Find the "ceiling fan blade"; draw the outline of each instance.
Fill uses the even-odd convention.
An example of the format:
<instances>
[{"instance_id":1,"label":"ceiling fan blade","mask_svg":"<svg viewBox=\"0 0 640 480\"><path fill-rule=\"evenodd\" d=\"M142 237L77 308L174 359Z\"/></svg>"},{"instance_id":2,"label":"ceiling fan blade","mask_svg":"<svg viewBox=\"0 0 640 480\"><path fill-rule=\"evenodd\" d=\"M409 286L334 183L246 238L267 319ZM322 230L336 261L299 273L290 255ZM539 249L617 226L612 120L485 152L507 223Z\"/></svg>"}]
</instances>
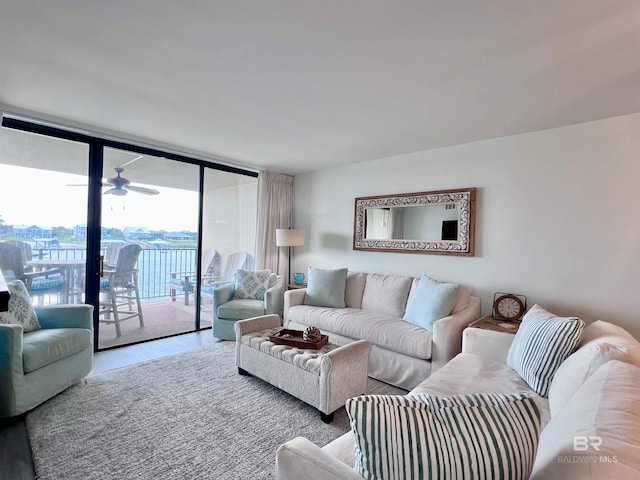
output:
<instances>
[{"instance_id":1,"label":"ceiling fan blade","mask_svg":"<svg viewBox=\"0 0 640 480\"><path fill-rule=\"evenodd\" d=\"M154 189L143 187L132 185L126 185L125 189L133 191L139 193L150 195L158 195L159 191Z\"/></svg>"},{"instance_id":2,"label":"ceiling fan blade","mask_svg":"<svg viewBox=\"0 0 640 480\"><path fill-rule=\"evenodd\" d=\"M121 168L123 168L131 164L140 159L144 158L144 155L139 155L137 156L131 160L119 166Z\"/></svg>"},{"instance_id":3,"label":"ceiling fan blade","mask_svg":"<svg viewBox=\"0 0 640 480\"><path fill-rule=\"evenodd\" d=\"M88 187L88 184L66 184L66 186L75 186ZM103 181L101 185L104 187L111 187L112 185L108 183Z\"/></svg>"},{"instance_id":4,"label":"ceiling fan blade","mask_svg":"<svg viewBox=\"0 0 640 480\"><path fill-rule=\"evenodd\" d=\"M119 196L123 196L127 194L127 192L125 189L119 188L111 188L102 193L105 195L109 194Z\"/></svg>"}]
</instances>

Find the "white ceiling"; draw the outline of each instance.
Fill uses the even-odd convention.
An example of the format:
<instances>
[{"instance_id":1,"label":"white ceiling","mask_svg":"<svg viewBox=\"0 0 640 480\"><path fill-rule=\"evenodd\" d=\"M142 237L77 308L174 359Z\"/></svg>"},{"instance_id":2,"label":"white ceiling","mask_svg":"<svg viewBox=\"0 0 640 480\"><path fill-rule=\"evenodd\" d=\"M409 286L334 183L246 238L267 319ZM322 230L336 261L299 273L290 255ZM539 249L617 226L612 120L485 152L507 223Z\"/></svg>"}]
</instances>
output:
<instances>
[{"instance_id":1,"label":"white ceiling","mask_svg":"<svg viewBox=\"0 0 640 480\"><path fill-rule=\"evenodd\" d=\"M294 174L326 167L566 125L640 111L640 1L634 0L217 0L131 0L124 2L97 0L0 0L0 104L6 110L52 118L209 157Z\"/></svg>"}]
</instances>

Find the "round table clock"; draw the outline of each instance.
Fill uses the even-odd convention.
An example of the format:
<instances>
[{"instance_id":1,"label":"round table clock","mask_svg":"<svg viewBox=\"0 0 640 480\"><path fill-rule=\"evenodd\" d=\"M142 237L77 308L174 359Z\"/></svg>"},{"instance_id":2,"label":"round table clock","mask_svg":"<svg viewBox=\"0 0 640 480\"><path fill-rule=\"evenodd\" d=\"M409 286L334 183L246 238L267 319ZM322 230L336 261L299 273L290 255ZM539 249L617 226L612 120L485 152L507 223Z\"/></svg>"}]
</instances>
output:
<instances>
[{"instance_id":1,"label":"round table clock","mask_svg":"<svg viewBox=\"0 0 640 480\"><path fill-rule=\"evenodd\" d=\"M516 321L521 319L525 312L526 308L526 297L519 295L504 293L496 293L494 296L493 311L493 316L501 320L508 321Z\"/></svg>"}]
</instances>

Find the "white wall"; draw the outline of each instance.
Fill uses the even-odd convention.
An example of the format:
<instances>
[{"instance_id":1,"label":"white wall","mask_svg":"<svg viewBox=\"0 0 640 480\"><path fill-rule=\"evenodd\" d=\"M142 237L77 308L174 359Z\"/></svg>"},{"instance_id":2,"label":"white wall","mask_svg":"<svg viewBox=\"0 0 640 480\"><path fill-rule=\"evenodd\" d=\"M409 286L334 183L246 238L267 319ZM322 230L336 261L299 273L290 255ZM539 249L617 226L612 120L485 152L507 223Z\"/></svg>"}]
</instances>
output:
<instances>
[{"instance_id":1,"label":"white wall","mask_svg":"<svg viewBox=\"0 0 640 480\"><path fill-rule=\"evenodd\" d=\"M490 314L494 291L526 294L529 306L537 303L558 315L576 315L587 321L602 319L621 325L640 339L640 113L588 123L388 158L295 176L296 227L305 229L306 246L294 248L292 269L305 272L309 265L322 268L347 267L351 270L412 275L428 274L436 279L470 285L481 298L483 314ZM460 257L418 254L364 252L352 250L354 197L413 192L477 186L476 256Z\"/></svg>"}]
</instances>

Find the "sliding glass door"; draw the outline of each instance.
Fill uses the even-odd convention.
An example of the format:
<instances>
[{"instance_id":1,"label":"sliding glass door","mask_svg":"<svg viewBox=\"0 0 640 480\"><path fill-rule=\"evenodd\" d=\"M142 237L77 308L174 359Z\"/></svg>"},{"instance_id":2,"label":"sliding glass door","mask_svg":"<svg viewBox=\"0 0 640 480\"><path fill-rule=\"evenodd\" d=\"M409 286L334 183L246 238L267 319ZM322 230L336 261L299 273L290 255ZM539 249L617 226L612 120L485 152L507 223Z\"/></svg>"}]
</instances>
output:
<instances>
[{"instance_id":1,"label":"sliding glass door","mask_svg":"<svg viewBox=\"0 0 640 480\"><path fill-rule=\"evenodd\" d=\"M103 158L103 173L101 235L102 270L100 282L99 347L103 348L194 331L197 317L193 292L197 285L196 269L198 256L199 218L199 166L126 150L105 147ZM201 327L212 326L209 318L201 322Z\"/></svg>"}]
</instances>

